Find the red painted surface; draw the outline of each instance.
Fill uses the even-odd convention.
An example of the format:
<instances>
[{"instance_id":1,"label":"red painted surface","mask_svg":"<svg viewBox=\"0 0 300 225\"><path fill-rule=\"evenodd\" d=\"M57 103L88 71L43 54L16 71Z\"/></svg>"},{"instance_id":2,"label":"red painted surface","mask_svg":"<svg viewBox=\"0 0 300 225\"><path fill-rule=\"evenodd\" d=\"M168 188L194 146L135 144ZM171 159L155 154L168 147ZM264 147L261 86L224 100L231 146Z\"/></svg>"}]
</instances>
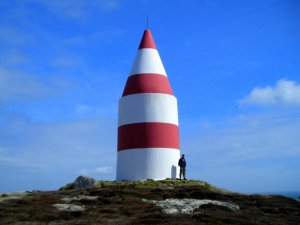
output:
<instances>
[{"instance_id":1,"label":"red painted surface","mask_svg":"<svg viewBox=\"0 0 300 225\"><path fill-rule=\"evenodd\" d=\"M157 49L153 38L150 30L148 29L146 30L145 30L139 46L139 49L146 48L150 48Z\"/></svg>"},{"instance_id":2,"label":"red painted surface","mask_svg":"<svg viewBox=\"0 0 300 225\"><path fill-rule=\"evenodd\" d=\"M129 149L138 148L172 148L179 149L179 129L177 125L165 123L156 123L152 122L150 123L138 123L123 125L118 128L118 151Z\"/></svg>"},{"instance_id":3,"label":"red painted surface","mask_svg":"<svg viewBox=\"0 0 300 225\"><path fill-rule=\"evenodd\" d=\"M133 75L129 77L128 78L122 96L124 96L132 94L143 93L163 93L173 95L173 92L167 77L163 75L155 74L136 74L138 75Z\"/></svg>"}]
</instances>

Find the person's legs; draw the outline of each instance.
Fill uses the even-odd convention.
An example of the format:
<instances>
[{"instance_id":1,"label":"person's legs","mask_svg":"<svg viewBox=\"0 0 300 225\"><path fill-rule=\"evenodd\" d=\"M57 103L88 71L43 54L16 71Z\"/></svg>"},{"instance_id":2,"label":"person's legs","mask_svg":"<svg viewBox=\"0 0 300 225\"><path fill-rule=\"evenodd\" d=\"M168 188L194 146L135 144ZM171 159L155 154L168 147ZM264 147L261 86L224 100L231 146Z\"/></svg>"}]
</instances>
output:
<instances>
[{"instance_id":1,"label":"person's legs","mask_svg":"<svg viewBox=\"0 0 300 225\"><path fill-rule=\"evenodd\" d=\"M180 177L180 181L183 174L183 167L180 167L180 175L179 173Z\"/></svg>"},{"instance_id":2,"label":"person's legs","mask_svg":"<svg viewBox=\"0 0 300 225\"><path fill-rule=\"evenodd\" d=\"M187 168L183 167L183 179L186 180L186 169Z\"/></svg>"}]
</instances>

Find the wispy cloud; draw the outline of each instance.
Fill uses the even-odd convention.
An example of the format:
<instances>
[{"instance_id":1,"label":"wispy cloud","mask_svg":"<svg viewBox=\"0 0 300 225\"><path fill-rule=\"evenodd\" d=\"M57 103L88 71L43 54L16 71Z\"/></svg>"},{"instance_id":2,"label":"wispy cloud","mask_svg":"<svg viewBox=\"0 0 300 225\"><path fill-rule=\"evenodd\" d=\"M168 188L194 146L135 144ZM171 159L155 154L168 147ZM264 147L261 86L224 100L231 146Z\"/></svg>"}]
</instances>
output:
<instances>
[{"instance_id":1,"label":"wispy cloud","mask_svg":"<svg viewBox=\"0 0 300 225\"><path fill-rule=\"evenodd\" d=\"M106 166L102 167L98 167L94 169L87 169L85 168L79 171L78 174L81 175L90 175L101 174L99 175L106 174L113 174L114 172L114 170L112 166Z\"/></svg>"},{"instance_id":2,"label":"wispy cloud","mask_svg":"<svg viewBox=\"0 0 300 225\"><path fill-rule=\"evenodd\" d=\"M203 151L200 160L204 161L206 165L219 166L229 165L234 162L239 162L249 160L253 160L263 159L276 156L277 157L300 155L300 142L297 134L300 132L300 120L289 114L274 113L272 114L245 116L239 116L231 121L227 121L227 125L225 127L221 128L217 126L206 131L204 135L193 140L189 139L189 143L187 145L192 149L197 149L196 146L200 146Z\"/></svg>"},{"instance_id":3,"label":"wispy cloud","mask_svg":"<svg viewBox=\"0 0 300 225\"><path fill-rule=\"evenodd\" d=\"M31 74L25 73L15 70L0 67L0 103L7 102L14 99L35 100L50 96L59 92L68 86L68 82L63 80L55 79L50 79L46 82L39 79L35 76Z\"/></svg>"},{"instance_id":4,"label":"wispy cloud","mask_svg":"<svg viewBox=\"0 0 300 225\"><path fill-rule=\"evenodd\" d=\"M84 104L79 104L75 107L74 112L74 114L78 117L88 117L90 116L95 117L100 116L104 116L111 115L109 116L115 115L116 117L117 113L117 108L116 104L112 103L106 105L99 107L101 106L95 106Z\"/></svg>"},{"instance_id":5,"label":"wispy cloud","mask_svg":"<svg viewBox=\"0 0 300 225\"><path fill-rule=\"evenodd\" d=\"M6 65L13 66L23 64L23 65L28 64L32 62L32 60L30 56L23 53L19 49L15 48L12 48L6 51L2 51L4 52L0 55L0 60L2 65Z\"/></svg>"},{"instance_id":6,"label":"wispy cloud","mask_svg":"<svg viewBox=\"0 0 300 225\"><path fill-rule=\"evenodd\" d=\"M239 102L243 105L270 105L279 104L296 105L300 105L300 83L299 85L296 81L284 80L286 79L281 79L274 85L276 86L257 87L253 88L249 95L248 95L243 99Z\"/></svg>"},{"instance_id":7,"label":"wispy cloud","mask_svg":"<svg viewBox=\"0 0 300 225\"><path fill-rule=\"evenodd\" d=\"M242 191L260 191L270 189L279 191L284 190L294 190L299 183L295 181L300 178L295 171L300 171L297 167L300 157L300 142L299 138L300 128L299 109L293 109L293 112L289 111L266 112L253 115L241 115L224 122L224 125L216 124L208 128L204 127L192 128L190 136L183 139L182 147L186 154L189 166L188 171L190 177L197 179L205 179L218 185L223 185L224 188L235 188L239 186ZM269 187L271 182L278 185ZM275 172L278 175L274 176Z\"/></svg>"},{"instance_id":8,"label":"wispy cloud","mask_svg":"<svg viewBox=\"0 0 300 225\"><path fill-rule=\"evenodd\" d=\"M72 55L63 55L61 56L57 56L53 61L53 65L58 68L71 68L77 66L79 67L80 66L82 67L84 63L82 58L78 56Z\"/></svg>"},{"instance_id":9,"label":"wispy cloud","mask_svg":"<svg viewBox=\"0 0 300 225\"><path fill-rule=\"evenodd\" d=\"M10 166L17 167L27 168L32 169L44 169L48 168L48 166L44 164L39 164L41 163L34 162L19 158L9 157L1 156L0 154L0 161L2 165L6 164Z\"/></svg>"},{"instance_id":10,"label":"wispy cloud","mask_svg":"<svg viewBox=\"0 0 300 225\"><path fill-rule=\"evenodd\" d=\"M21 31L23 30L19 28L18 29L14 27L10 27L6 26L7 27L1 27L0 30L0 41L12 45L17 46L22 45L26 45L34 43L35 37L34 39L34 35L33 35L28 32Z\"/></svg>"},{"instance_id":11,"label":"wispy cloud","mask_svg":"<svg viewBox=\"0 0 300 225\"><path fill-rule=\"evenodd\" d=\"M114 167L116 160L115 139L116 141L116 121L107 119L103 120L98 118L92 119L85 119L69 121L58 121L54 123L50 123L32 122L23 115L16 115L2 113L3 121L0 125L0 160L1 168L0 175L3 182L9 182L11 174L15 174L15 178L20 173L25 177L29 177L34 175L37 183L42 187L47 187L50 182L52 187L58 187L72 180L77 176L79 171L85 174L92 176L97 179L114 179ZM17 189L22 189L29 184L14 183L10 183L10 188ZM31 184L31 188L35 188L38 186Z\"/></svg>"},{"instance_id":12,"label":"wispy cloud","mask_svg":"<svg viewBox=\"0 0 300 225\"><path fill-rule=\"evenodd\" d=\"M88 17L92 11L96 9L96 10L109 12L114 10L120 7L122 1L118 0L88 0L90 1L82 0L77 0L76 2L72 1L52 0L29 0L31 1L26 1L28 2L35 3L41 5L50 11L61 16L68 17L74 19L80 19Z\"/></svg>"},{"instance_id":13,"label":"wispy cloud","mask_svg":"<svg viewBox=\"0 0 300 225\"><path fill-rule=\"evenodd\" d=\"M39 162L34 158L28 158L20 156L14 156L13 151L14 153L16 149L12 149L14 148L0 146L0 162L2 166L15 167L24 169L25 172L27 168L28 169L45 169L50 168L46 165L48 164L43 164ZM5 136L3 136L3 132L0 132L0 140L5 140ZM2 144L5 144L4 141L2 141L1 145ZM0 127L1 129L1 125Z\"/></svg>"}]
</instances>

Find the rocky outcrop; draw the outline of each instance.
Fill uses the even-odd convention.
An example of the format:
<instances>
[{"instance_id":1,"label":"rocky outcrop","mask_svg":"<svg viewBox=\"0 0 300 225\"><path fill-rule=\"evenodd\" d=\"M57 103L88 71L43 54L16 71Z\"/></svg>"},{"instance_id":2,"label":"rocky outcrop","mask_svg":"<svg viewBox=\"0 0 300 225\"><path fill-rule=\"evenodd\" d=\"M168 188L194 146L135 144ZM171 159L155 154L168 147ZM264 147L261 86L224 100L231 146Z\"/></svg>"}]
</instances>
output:
<instances>
[{"instance_id":1,"label":"rocky outcrop","mask_svg":"<svg viewBox=\"0 0 300 225\"><path fill-rule=\"evenodd\" d=\"M77 177L75 181L73 183L73 187L76 188L83 188L90 187L94 186L94 185L96 181L96 180L90 177L84 176L81 176Z\"/></svg>"},{"instance_id":2,"label":"rocky outcrop","mask_svg":"<svg viewBox=\"0 0 300 225\"><path fill-rule=\"evenodd\" d=\"M86 176L80 176L76 178L74 182L70 183L65 186L59 189L62 190L74 189L81 188L85 188L94 186L96 182L96 180L90 177Z\"/></svg>"},{"instance_id":3,"label":"rocky outcrop","mask_svg":"<svg viewBox=\"0 0 300 225\"><path fill-rule=\"evenodd\" d=\"M183 199L167 199L160 201L143 199L144 201L149 202L161 207L164 213L172 215L176 215L185 214L190 215L188 214L193 214L194 210L198 208L203 205L211 204L213 205L222 206L234 211L235 211L239 210L239 206L235 204L230 203L221 201L204 199L203 200L195 199L189 199L185 198Z\"/></svg>"}]
</instances>

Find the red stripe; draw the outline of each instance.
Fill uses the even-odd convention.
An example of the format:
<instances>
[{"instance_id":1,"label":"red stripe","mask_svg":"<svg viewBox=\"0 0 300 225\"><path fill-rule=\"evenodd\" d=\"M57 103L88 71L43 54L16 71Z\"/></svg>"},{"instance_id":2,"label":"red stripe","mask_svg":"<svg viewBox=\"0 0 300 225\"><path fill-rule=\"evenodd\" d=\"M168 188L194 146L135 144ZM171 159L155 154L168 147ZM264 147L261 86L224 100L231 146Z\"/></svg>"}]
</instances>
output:
<instances>
[{"instance_id":1,"label":"red stripe","mask_svg":"<svg viewBox=\"0 0 300 225\"><path fill-rule=\"evenodd\" d=\"M144 31L143 36L140 43L139 48L139 49L146 48L151 48L156 49L156 46L150 30L148 29Z\"/></svg>"},{"instance_id":2,"label":"red stripe","mask_svg":"<svg viewBox=\"0 0 300 225\"><path fill-rule=\"evenodd\" d=\"M163 75L155 74L136 74L138 75L133 75L129 77L128 78L122 96L124 96L132 94L143 93L163 93L173 95L173 92L170 85L167 77Z\"/></svg>"},{"instance_id":3,"label":"red stripe","mask_svg":"<svg viewBox=\"0 0 300 225\"><path fill-rule=\"evenodd\" d=\"M179 129L177 125L166 123L156 123L152 122L150 123L138 123L123 125L118 128L118 151L129 149L140 148L172 148L179 149Z\"/></svg>"}]
</instances>

